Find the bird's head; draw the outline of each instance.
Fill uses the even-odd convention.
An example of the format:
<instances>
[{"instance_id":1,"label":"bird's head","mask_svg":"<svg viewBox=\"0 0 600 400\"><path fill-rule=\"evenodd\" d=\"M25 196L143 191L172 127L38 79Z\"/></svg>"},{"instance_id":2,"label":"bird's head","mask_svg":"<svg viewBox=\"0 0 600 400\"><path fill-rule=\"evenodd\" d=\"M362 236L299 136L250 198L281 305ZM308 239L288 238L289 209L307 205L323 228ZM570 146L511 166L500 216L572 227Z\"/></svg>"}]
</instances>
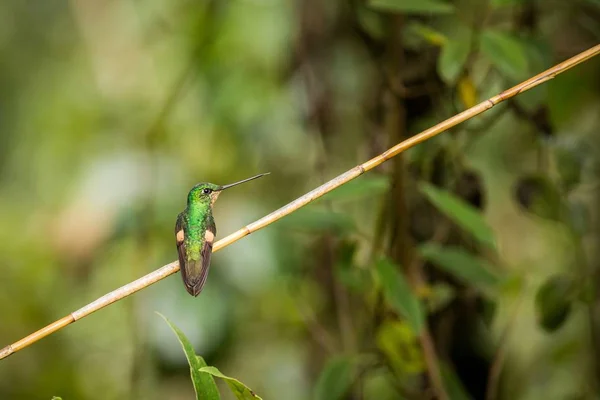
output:
<instances>
[{"instance_id":1,"label":"bird's head","mask_svg":"<svg viewBox=\"0 0 600 400\"><path fill-rule=\"evenodd\" d=\"M217 199L221 191L220 186L212 183L199 183L193 187L190 191L188 195L188 205L193 204L201 204L212 205Z\"/></svg>"},{"instance_id":2,"label":"bird's head","mask_svg":"<svg viewBox=\"0 0 600 400\"><path fill-rule=\"evenodd\" d=\"M218 185L211 183L200 183L194 186L190 191L188 195L188 205L193 204L212 206L215 202L222 191L242 183L250 181L269 174L270 173L264 173L227 185Z\"/></svg>"}]
</instances>

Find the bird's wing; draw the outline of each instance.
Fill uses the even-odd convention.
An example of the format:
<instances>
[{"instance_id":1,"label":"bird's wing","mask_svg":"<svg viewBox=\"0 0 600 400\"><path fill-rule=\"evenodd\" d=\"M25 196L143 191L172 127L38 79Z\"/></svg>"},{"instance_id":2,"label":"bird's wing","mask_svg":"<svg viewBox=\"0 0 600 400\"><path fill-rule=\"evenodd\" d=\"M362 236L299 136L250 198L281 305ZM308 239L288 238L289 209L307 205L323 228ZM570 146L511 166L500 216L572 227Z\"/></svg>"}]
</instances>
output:
<instances>
[{"instance_id":1,"label":"bird's wing","mask_svg":"<svg viewBox=\"0 0 600 400\"><path fill-rule=\"evenodd\" d=\"M175 228L176 242L178 253L178 258L181 271L185 282L185 275L187 254L186 250L185 241L185 235L183 227L183 213L180 213L177 218Z\"/></svg>"},{"instance_id":2,"label":"bird's wing","mask_svg":"<svg viewBox=\"0 0 600 400\"><path fill-rule=\"evenodd\" d=\"M187 251L185 243L185 232L183 228L184 224L183 217L183 212L178 216L175 228L176 241L177 245L180 269L186 289L191 295L196 296L200 293L207 279L209 270L213 245L216 232L216 227L212 218L207 223L201 250L199 260L188 260L187 255Z\"/></svg>"},{"instance_id":3,"label":"bird's wing","mask_svg":"<svg viewBox=\"0 0 600 400\"><path fill-rule=\"evenodd\" d=\"M195 297L200 293L207 279L210 266L212 252L214 240L216 235L216 227L212 218L207 225L205 233L203 245L201 251L201 269L199 277L198 282L194 284L191 292Z\"/></svg>"}]
</instances>

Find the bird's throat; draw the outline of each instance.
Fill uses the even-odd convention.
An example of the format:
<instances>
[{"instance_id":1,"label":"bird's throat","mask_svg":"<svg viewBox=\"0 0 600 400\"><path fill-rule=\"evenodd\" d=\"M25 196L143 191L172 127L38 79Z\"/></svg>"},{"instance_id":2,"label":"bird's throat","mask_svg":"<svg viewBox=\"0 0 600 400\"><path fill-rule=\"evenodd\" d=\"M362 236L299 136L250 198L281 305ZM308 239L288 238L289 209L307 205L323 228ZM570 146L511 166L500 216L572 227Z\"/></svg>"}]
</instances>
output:
<instances>
[{"instance_id":1,"label":"bird's throat","mask_svg":"<svg viewBox=\"0 0 600 400\"><path fill-rule=\"evenodd\" d=\"M212 207L216 201L219 196L221 192L222 191L216 191L212 193L211 192L210 199L211 199L210 206Z\"/></svg>"},{"instance_id":2,"label":"bird's throat","mask_svg":"<svg viewBox=\"0 0 600 400\"><path fill-rule=\"evenodd\" d=\"M212 207L211 204L202 203L198 204L191 204L188 208L188 214L189 222L195 225L200 223L200 222L205 220L212 211Z\"/></svg>"}]
</instances>

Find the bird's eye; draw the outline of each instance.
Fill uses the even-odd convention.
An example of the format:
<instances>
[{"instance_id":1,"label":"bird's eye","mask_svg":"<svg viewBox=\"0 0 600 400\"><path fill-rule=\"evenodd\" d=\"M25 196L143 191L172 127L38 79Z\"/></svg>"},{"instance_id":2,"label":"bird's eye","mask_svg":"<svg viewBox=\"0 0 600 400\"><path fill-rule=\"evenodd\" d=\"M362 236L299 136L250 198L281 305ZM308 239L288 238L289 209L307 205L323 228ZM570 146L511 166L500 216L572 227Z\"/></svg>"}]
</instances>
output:
<instances>
[{"instance_id":1,"label":"bird's eye","mask_svg":"<svg viewBox=\"0 0 600 400\"><path fill-rule=\"evenodd\" d=\"M203 194L209 194L213 191L211 189L207 188L206 188L202 190Z\"/></svg>"}]
</instances>

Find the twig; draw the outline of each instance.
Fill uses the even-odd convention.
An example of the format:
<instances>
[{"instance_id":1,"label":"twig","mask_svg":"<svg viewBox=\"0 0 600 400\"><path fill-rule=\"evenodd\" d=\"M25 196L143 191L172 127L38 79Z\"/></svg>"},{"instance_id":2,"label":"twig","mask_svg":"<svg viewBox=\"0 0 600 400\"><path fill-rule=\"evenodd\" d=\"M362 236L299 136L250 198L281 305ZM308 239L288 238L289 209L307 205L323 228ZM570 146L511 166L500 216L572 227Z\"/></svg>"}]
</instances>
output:
<instances>
[{"instance_id":1,"label":"twig","mask_svg":"<svg viewBox=\"0 0 600 400\"><path fill-rule=\"evenodd\" d=\"M420 133L400 143L368 161L351 169L268 215L244 227L215 243L214 251L218 251L248 235L278 220L304 206L327 193L372 169L402 152L447 130L471 118L488 110L501 102L533 88L553 78L557 75L595 56L600 53L600 44L599 44L523 82ZM72 323L163 279L179 270L178 262L174 261L139 279L117 289L22 339L0 350L0 360L26 347Z\"/></svg>"},{"instance_id":2,"label":"twig","mask_svg":"<svg viewBox=\"0 0 600 400\"><path fill-rule=\"evenodd\" d=\"M434 391L438 400L448 400L449 397L445 390L439 367L438 359L433 341L427 324L425 324L422 329L418 337L423 351L423 355L430 380L432 388Z\"/></svg>"},{"instance_id":3,"label":"twig","mask_svg":"<svg viewBox=\"0 0 600 400\"><path fill-rule=\"evenodd\" d=\"M524 291L521 290L515 304L511 314L501 335L497 349L490 368L486 392L486 400L496 400L498 393L498 386L502 369L506 355L508 338L514 325L524 297Z\"/></svg>"},{"instance_id":4,"label":"twig","mask_svg":"<svg viewBox=\"0 0 600 400\"><path fill-rule=\"evenodd\" d=\"M431 382L431 386L438 400L448 400L449 396L446 391L440 371L439 364L439 360L427 321L426 321L418 337L423 353L425 363ZM411 275L411 284L416 292L419 288L423 284L423 269L424 261L422 257L414 257L410 266ZM430 242L442 242L447 236L450 228L449 224L442 222L436 229Z\"/></svg>"}]
</instances>

